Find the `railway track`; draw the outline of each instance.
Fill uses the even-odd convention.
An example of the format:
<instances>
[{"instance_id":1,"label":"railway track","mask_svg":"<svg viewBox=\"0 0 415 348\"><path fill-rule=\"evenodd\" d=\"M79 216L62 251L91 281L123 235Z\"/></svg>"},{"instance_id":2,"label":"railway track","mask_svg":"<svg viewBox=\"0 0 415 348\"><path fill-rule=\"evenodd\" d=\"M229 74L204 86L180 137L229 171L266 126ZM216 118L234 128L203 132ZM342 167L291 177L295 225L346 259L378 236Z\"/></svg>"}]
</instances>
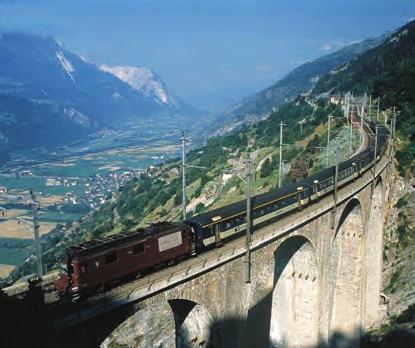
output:
<instances>
[{"instance_id":1,"label":"railway track","mask_svg":"<svg viewBox=\"0 0 415 348\"><path fill-rule=\"evenodd\" d=\"M59 299L58 293L53 286L53 282L59 277L58 272L52 272L45 275L40 284L43 291L46 306L55 310L61 308L64 313L69 306L76 310L92 308L98 305L101 309L109 304L119 305L144 298L150 294L158 291L159 284L169 285L181 281L219 266L228 261L241 256L245 250L245 240L242 235L229 241L219 248L215 248L195 257L183 259L174 266L158 267L141 279L130 279L106 291L90 297L79 303L74 304L62 303ZM252 237L252 249L258 248L261 243L266 243L276 239L297 225L301 221L315 215L315 210L320 207L320 214L330 208L332 200L331 194L304 208L304 209L280 218L273 225L273 229L280 232L269 235L269 231L265 228L255 232ZM24 296L29 290L29 284L25 282L2 289L9 296ZM339 197L348 197L348 193L357 191L356 182L352 182L339 190ZM364 151L368 146L368 137L373 136L370 131L364 133L364 140L358 151ZM372 175L367 171L361 179L371 181L367 177Z\"/></svg>"}]
</instances>

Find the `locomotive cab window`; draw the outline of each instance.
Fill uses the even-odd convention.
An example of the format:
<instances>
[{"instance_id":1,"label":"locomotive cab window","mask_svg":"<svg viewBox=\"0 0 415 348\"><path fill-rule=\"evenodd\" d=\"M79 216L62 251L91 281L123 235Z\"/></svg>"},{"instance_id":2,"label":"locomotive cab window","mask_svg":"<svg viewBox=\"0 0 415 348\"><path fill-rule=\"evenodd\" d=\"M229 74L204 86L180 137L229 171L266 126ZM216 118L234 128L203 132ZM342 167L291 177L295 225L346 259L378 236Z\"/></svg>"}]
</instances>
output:
<instances>
[{"instance_id":1,"label":"locomotive cab window","mask_svg":"<svg viewBox=\"0 0 415 348\"><path fill-rule=\"evenodd\" d=\"M118 261L118 256L116 252L115 252L105 255L105 263L108 264L113 263L117 261Z\"/></svg>"},{"instance_id":2,"label":"locomotive cab window","mask_svg":"<svg viewBox=\"0 0 415 348\"><path fill-rule=\"evenodd\" d=\"M133 246L133 254L139 254L144 252L144 243L139 243Z\"/></svg>"}]
</instances>

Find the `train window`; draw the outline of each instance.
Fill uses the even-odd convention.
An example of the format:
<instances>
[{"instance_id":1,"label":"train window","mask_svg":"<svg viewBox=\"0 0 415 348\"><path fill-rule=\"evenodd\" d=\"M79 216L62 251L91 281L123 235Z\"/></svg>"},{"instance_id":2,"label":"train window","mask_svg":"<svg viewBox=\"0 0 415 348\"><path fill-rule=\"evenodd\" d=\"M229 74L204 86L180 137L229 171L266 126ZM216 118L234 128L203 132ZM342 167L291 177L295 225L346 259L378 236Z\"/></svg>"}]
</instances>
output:
<instances>
[{"instance_id":1,"label":"train window","mask_svg":"<svg viewBox=\"0 0 415 348\"><path fill-rule=\"evenodd\" d=\"M81 262L81 269L82 273L87 274L88 274L88 266L87 262L83 262L82 264Z\"/></svg>"},{"instance_id":2,"label":"train window","mask_svg":"<svg viewBox=\"0 0 415 348\"><path fill-rule=\"evenodd\" d=\"M232 226L231 222L227 222L225 228L226 229L228 229L232 227Z\"/></svg>"},{"instance_id":3,"label":"train window","mask_svg":"<svg viewBox=\"0 0 415 348\"><path fill-rule=\"evenodd\" d=\"M116 252L115 252L105 255L105 262L106 264L113 263L117 261L118 261L118 256Z\"/></svg>"},{"instance_id":4,"label":"train window","mask_svg":"<svg viewBox=\"0 0 415 348\"><path fill-rule=\"evenodd\" d=\"M144 252L144 243L140 243L133 246L133 254L138 254Z\"/></svg>"}]
</instances>

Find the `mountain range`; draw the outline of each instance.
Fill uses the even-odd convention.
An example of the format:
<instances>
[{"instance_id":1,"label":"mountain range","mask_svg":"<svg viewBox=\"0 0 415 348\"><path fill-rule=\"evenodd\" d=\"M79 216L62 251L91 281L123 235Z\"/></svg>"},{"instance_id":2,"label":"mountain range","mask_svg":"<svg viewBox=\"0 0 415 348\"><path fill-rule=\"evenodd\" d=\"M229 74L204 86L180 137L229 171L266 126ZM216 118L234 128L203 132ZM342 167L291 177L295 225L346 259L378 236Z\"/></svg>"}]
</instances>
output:
<instances>
[{"instance_id":1,"label":"mountain range","mask_svg":"<svg viewBox=\"0 0 415 348\"><path fill-rule=\"evenodd\" d=\"M0 151L0 160L10 151L42 146L51 147L86 138L90 135L107 128L116 128L131 122L142 120L162 122L167 119L176 118L181 121L210 122L212 117L203 117L194 109L169 92L165 84L157 74L148 68L137 66L112 66L90 62L52 38L22 33L2 33L0 37ZM283 103L293 99L299 94L310 92L321 77L337 67L354 59L383 40L385 36L346 46L338 51L304 64L294 70L272 86L249 97L214 118L213 122L207 127L205 135L215 135L227 132L250 120L257 120L266 117Z\"/></svg>"},{"instance_id":2,"label":"mountain range","mask_svg":"<svg viewBox=\"0 0 415 348\"><path fill-rule=\"evenodd\" d=\"M24 149L39 146L53 146L84 138L89 134L104 128L113 128L135 120L161 121L166 118L176 117L188 119L194 110L169 92L163 81L152 71L144 67L115 66L99 65L88 61L80 55L66 48L53 38L16 32L0 34L0 149L3 153L12 150Z\"/></svg>"}]
</instances>

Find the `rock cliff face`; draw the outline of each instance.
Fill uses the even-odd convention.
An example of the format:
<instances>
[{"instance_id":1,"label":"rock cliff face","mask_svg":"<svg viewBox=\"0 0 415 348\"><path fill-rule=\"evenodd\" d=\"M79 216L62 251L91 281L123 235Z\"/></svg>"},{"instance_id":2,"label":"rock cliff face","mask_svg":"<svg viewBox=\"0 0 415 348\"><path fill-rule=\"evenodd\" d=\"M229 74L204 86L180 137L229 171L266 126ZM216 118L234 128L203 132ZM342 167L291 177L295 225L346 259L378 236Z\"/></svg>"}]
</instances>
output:
<instances>
[{"instance_id":1,"label":"rock cliff face","mask_svg":"<svg viewBox=\"0 0 415 348\"><path fill-rule=\"evenodd\" d=\"M146 311L139 311L128 319L125 323L121 325L101 344L101 348L130 347L175 347L175 322L169 305L165 302L148 307ZM154 320L157 318L163 318L163 320Z\"/></svg>"},{"instance_id":2,"label":"rock cliff face","mask_svg":"<svg viewBox=\"0 0 415 348\"><path fill-rule=\"evenodd\" d=\"M390 212L386 222L384 239L384 271L383 288L387 304L385 313L384 314L386 319L391 319L391 317L398 315L410 305L415 302L415 248L410 231L415 223L415 215L413 210L415 206L415 193L410 187L410 185L399 176L395 176L391 202Z\"/></svg>"},{"instance_id":3,"label":"rock cliff face","mask_svg":"<svg viewBox=\"0 0 415 348\"><path fill-rule=\"evenodd\" d=\"M415 191L410 184L410 180L405 180L395 172L393 177L393 181L384 232L383 273L383 280L381 298L381 316L376 330L370 332L362 347L401 347L406 346L407 342L414 342L415 338L415 243Z\"/></svg>"}]
</instances>

